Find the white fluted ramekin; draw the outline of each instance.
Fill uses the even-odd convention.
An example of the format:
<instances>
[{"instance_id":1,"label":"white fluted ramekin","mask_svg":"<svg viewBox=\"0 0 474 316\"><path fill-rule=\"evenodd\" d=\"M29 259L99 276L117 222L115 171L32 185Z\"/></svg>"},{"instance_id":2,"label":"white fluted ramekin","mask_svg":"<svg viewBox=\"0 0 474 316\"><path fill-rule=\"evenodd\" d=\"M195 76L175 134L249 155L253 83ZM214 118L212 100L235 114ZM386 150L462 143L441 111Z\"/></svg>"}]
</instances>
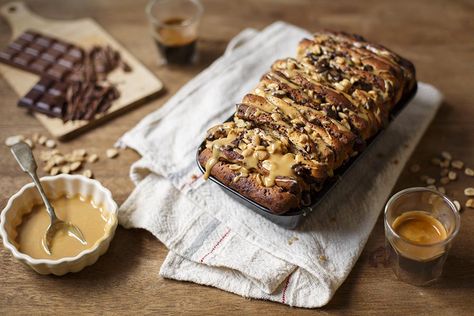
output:
<instances>
[{"instance_id":1,"label":"white fluted ramekin","mask_svg":"<svg viewBox=\"0 0 474 316\"><path fill-rule=\"evenodd\" d=\"M90 265L94 264L102 254L106 252L113 237L117 226L117 205L113 199L111 192L100 184L97 180L92 180L83 176L77 175L59 175L44 177L40 180L49 199L53 200L61 197L65 195L70 196L79 195L90 198L97 205L103 205L105 210L111 214L106 224L108 228L103 237L95 243L93 247L85 250L73 257L67 257L54 260L33 258L27 254L21 253L15 240L17 235L17 228L21 222L23 216L32 210L33 205L42 203L40 196L32 182L24 186L8 200L6 207L2 211L0 219L0 234L2 238L4 246L9 250L16 259L27 265L40 274L54 274L59 276L71 272L77 272Z\"/></svg>"}]
</instances>

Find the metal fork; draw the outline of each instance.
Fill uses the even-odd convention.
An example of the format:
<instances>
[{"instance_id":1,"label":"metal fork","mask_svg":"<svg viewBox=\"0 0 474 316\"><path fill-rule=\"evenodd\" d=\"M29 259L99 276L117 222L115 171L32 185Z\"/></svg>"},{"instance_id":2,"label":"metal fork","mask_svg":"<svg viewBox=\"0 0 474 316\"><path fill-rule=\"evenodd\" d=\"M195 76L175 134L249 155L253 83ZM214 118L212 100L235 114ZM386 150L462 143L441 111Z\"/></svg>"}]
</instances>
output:
<instances>
[{"instance_id":1,"label":"metal fork","mask_svg":"<svg viewBox=\"0 0 474 316\"><path fill-rule=\"evenodd\" d=\"M11 147L11 151L24 172L28 174L32 179L45 205L51 220L50 224L47 229L42 240L43 246L46 252L51 256L51 245L53 238L57 232L63 229L67 230L68 235L75 238L83 244L87 244L87 243L82 233L78 227L68 222L63 221L58 218L44 191L36 173L37 165L30 147L24 142L19 142Z\"/></svg>"}]
</instances>

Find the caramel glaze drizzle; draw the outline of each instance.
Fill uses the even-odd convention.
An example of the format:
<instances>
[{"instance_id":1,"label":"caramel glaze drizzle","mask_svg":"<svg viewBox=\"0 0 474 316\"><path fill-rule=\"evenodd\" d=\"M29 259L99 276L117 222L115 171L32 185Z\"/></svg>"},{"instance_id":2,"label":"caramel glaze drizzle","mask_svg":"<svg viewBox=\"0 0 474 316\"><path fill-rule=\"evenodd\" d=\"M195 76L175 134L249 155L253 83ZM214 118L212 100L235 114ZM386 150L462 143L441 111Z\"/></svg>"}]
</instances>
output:
<instances>
[{"instance_id":1,"label":"caramel glaze drizzle","mask_svg":"<svg viewBox=\"0 0 474 316\"><path fill-rule=\"evenodd\" d=\"M332 175L334 169L340 166L352 155L357 153L354 149L354 144L359 137L364 141L374 134L384 123L392 106L404 92L399 87L400 83L412 82L414 77L414 69L411 63L380 46L369 44L357 37L353 37L340 33L318 33L312 40L303 40L299 46L297 59L289 58L277 61L272 66L272 71L265 75L252 93L245 96L232 123L228 122L207 131L211 136L205 145L213 153L206 163L204 178L208 178L214 165L221 160L229 164L229 168L237 172L233 182L253 174L260 183L266 187L274 186L278 181L294 181L299 177L295 172L295 166L301 165L310 170L313 177L322 179ZM225 153L229 150L235 152L238 158L231 158ZM264 120L257 119L262 115L266 116ZM297 94L300 99L295 99L293 94Z\"/></svg>"},{"instance_id":2,"label":"caramel glaze drizzle","mask_svg":"<svg viewBox=\"0 0 474 316\"><path fill-rule=\"evenodd\" d=\"M234 170L240 173L232 180L235 182L242 177L247 177L251 171L261 168L265 169L266 173L261 180L266 187L270 187L274 185L277 177L290 178L297 179L292 167L303 159L300 157L296 157L293 153L285 152L282 142L277 140L267 146L260 145L260 136L252 130L246 134L252 138L252 143L247 145L242 144L240 152L244 159L238 161L241 165L234 165ZM208 143L207 147L212 149L212 156L208 160L205 167L206 171L204 177L208 178L213 167L220 159L225 157L222 153L222 149L227 146L232 146L234 141L238 136L234 130L230 130L227 136Z\"/></svg>"}]
</instances>

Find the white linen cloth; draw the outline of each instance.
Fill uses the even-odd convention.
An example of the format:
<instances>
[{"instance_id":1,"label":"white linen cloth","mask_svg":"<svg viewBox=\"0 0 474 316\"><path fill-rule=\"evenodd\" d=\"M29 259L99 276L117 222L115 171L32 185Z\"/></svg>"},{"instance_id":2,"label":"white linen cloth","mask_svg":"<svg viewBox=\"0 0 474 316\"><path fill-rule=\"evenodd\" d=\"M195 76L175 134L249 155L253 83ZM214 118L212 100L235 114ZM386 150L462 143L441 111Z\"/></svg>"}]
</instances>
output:
<instances>
[{"instance_id":1,"label":"white linen cloth","mask_svg":"<svg viewBox=\"0 0 474 316\"><path fill-rule=\"evenodd\" d=\"M239 34L222 57L188 83L160 109L144 118L137 126L123 136L117 144L135 149L143 157L131 166L130 175L137 187L119 210L120 224L127 228L139 227L150 231L170 250L160 270L160 275L166 278L189 281L212 286L247 297L270 300L294 306L312 308L325 305L346 278L361 252L374 225L403 167L440 105L442 95L430 85L420 83L416 97L389 126L378 140L369 147L362 160L350 169L343 182L330 192L299 228L292 230L279 227L232 199L212 182L203 180L195 160L196 151L208 128L224 121L234 112L235 106L247 92L252 89L274 60L287 56L294 56L298 42L310 33L286 23L276 22L262 31L246 30Z\"/></svg>"}]
</instances>

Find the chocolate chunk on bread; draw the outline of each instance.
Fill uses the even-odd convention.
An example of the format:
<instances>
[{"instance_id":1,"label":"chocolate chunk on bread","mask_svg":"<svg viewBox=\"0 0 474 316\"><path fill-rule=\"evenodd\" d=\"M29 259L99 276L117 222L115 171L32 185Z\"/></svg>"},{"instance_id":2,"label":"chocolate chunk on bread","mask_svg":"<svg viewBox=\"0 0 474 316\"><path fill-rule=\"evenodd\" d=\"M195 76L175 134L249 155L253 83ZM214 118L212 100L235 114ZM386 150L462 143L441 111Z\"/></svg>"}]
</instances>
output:
<instances>
[{"instance_id":1,"label":"chocolate chunk on bread","mask_svg":"<svg viewBox=\"0 0 474 316\"><path fill-rule=\"evenodd\" d=\"M268 72L264 74L254 90L247 94L237 106L233 121L214 126L208 131L205 148L200 152L199 162L206 170L205 177L212 175L224 184L272 211L279 214L298 209L312 203L311 196L322 188L326 180L334 175L334 170L339 168L365 148L366 142L385 126L394 107L401 99L412 91L416 84L415 69L412 63L380 45L368 42L360 36L338 32L325 31L316 33L309 39L303 39L298 46L296 58L286 58L275 61Z\"/></svg>"}]
</instances>

